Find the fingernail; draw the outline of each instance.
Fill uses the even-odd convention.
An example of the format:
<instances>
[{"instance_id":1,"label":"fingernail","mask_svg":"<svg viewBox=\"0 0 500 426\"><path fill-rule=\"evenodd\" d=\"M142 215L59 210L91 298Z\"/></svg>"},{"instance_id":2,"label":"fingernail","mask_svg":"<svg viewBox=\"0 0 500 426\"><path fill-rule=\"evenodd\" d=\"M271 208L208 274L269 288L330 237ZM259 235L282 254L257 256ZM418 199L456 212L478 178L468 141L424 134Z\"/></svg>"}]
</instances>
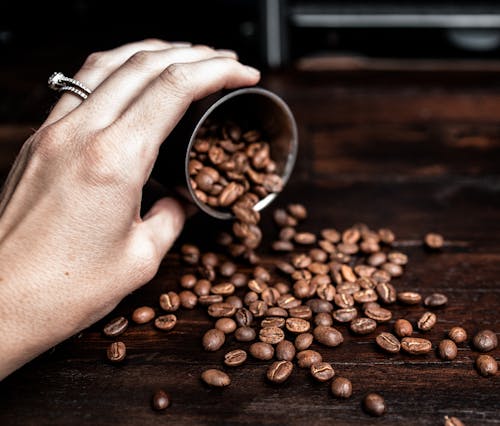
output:
<instances>
[{"instance_id":1,"label":"fingernail","mask_svg":"<svg viewBox=\"0 0 500 426\"><path fill-rule=\"evenodd\" d=\"M260 75L260 71L257 69L253 67L246 65L245 64L245 68L249 71L248 72L254 75Z\"/></svg>"}]
</instances>

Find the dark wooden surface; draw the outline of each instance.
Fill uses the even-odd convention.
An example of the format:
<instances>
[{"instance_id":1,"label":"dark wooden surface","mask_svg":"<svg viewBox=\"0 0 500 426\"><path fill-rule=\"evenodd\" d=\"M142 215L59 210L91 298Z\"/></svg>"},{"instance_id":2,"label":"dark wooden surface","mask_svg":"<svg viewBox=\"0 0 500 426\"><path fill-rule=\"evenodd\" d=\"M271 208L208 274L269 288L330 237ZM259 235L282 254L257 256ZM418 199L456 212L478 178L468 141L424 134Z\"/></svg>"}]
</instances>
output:
<instances>
[{"instance_id":1,"label":"dark wooden surface","mask_svg":"<svg viewBox=\"0 0 500 426\"><path fill-rule=\"evenodd\" d=\"M399 248L411 257L404 276L394 281L397 289L419 290L424 296L436 290L448 294L449 306L436 310L439 322L428 335L435 345L453 325L463 325L470 334L484 327L500 332L500 80L494 72L444 72L338 72L268 75L263 84L283 96L295 113L300 132L300 153L293 179L272 207L298 200L309 207L310 217L300 228L317 231L326 226L344 228L358 221L375 228L389 226L397 233ZM442 362L434 353L416 358L402 354L388 356L379 352L373 343L374 335L355 337L342 326L346 341L336 349L319 348L324 358L332 363L338 374L352 379L354 390L352 398L342 402L331 397L327 385L313 382L306 371L296 369L289 382L276 387L263 380L267 363L252 360L231 372L233 384L225 390L209 389L198 380L202 369L220 366L225 351L242 346L230 338L222 350L212 354L202 351L200 338L212 323L202 309L180 312L178 325L171 333L156 332L151 325L132 326L122 337L128 348L128 357L122 365L110 365L105 358L105 348L111 341L100 334L105 321L119 314L128 316L133 308L146 304L158 308L158 296L167 289L178 289L178 277L189 268L181 265L174 249L166 258L154 280L125 299L117 309L99 323L54 348L0 383L0 425L82 424L91 425L120 424L251 424L440 425L444 415L456 415L468 425L500 424L500 376L482 379L472 367L477 354L468 344L460 346L456 361ZM31 116L0 124L0 173L4 176L21 142L37 125L40 113L31 108ZM192 240L210 248L214 230L219 224L199 215L189 221L179 242ZM360 406L363 395L370 391L381 392L389 409L384 417L377 420L363 413ZM173 406L161 414L150 410L151 392L160 386L172 394ZM424 233L434 230L443 234L447 241L442 253L426 253L420 244ZM269 259L268 245L276 233L268 210L264 214L264 261ZM393 313L415 320L424 308L396 306ZM35 87L42 105L49 103L39 84L30 81L18 89L30 94ZM392 321L378 330L391 329ZM500 348L491 353L499 359ZM33 80L40 75L27 73Z\"/></svg>"}]
</instances>

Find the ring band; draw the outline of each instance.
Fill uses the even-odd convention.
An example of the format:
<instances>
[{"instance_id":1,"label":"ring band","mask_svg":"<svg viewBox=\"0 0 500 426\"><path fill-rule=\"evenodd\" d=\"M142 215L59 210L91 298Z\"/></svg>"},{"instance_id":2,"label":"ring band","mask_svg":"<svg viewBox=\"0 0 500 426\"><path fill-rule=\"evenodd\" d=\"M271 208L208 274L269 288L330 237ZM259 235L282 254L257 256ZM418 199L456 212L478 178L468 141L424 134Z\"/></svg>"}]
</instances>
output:
<instances>
[{"instance_id":1,"label":"ring band","mask_svg":"<svg viewBox=\"0 0 500 426\"><path fill-rule=\"evenodd\" d=\"M75 79L67 77L61 72L55 72L48 78L48 86L53 90L61 92L66 91L73 93L85 100L92 92L89 88L79 81Z\"/></svg>"}]
</instances>

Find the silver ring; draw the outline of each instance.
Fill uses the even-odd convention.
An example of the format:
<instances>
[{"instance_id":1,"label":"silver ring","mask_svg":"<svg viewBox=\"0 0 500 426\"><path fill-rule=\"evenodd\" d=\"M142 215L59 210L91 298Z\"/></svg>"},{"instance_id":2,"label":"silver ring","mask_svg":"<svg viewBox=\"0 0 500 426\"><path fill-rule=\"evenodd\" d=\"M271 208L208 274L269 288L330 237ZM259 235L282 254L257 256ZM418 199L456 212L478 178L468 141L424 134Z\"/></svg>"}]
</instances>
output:
<instances>
[{"instance_id":1,"label":"silver ring","mask_svg":"<svg viewBox=\"0 0 500 426\"><path fill-rule=\"evenodd\" d=\"M48 78L48 86L53 90L61 92L67 91L75 94L85 100L92 92L89 88L79 81L75 79L67 77L61 72L55 72Z\"/></svg>"}]
</instances>

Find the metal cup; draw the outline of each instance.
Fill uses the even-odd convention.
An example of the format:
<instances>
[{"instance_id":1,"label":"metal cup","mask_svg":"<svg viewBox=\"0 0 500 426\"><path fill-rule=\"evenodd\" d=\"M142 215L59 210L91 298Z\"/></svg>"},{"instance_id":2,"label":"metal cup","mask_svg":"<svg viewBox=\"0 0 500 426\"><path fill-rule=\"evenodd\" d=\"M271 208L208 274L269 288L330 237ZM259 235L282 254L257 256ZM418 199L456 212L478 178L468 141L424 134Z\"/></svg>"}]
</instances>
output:
<instances>
[{"instance_id":1,"label":"metal cup","mask_svg":"<svg viewBox=\"0 0 500 426\"><path fill-rule=\"evenodd\" d=\"M266 141L270 144L271 155L277 166L276 173L282 176L284 186L291 175L296 159L298 147L298 135L296 123L293 114L285 102L276 94L266 89L259 87L249 87L230 91L222 91L193 103L181 120L162 145L156 162L152 172L152 177L167 187L176 188L178 192L196 205L203 211L213 217L220 219L230 219L234 217L228 210L219 210L201 202L196 196L190 184L188 170L189 154L199 129L208 118L221 121L233 121L242 127L260 130L266 137ZM268 206L276 197L278 193L271 193L257 203L254 207L258 212Z\"/></svg>"}]
</instances>

